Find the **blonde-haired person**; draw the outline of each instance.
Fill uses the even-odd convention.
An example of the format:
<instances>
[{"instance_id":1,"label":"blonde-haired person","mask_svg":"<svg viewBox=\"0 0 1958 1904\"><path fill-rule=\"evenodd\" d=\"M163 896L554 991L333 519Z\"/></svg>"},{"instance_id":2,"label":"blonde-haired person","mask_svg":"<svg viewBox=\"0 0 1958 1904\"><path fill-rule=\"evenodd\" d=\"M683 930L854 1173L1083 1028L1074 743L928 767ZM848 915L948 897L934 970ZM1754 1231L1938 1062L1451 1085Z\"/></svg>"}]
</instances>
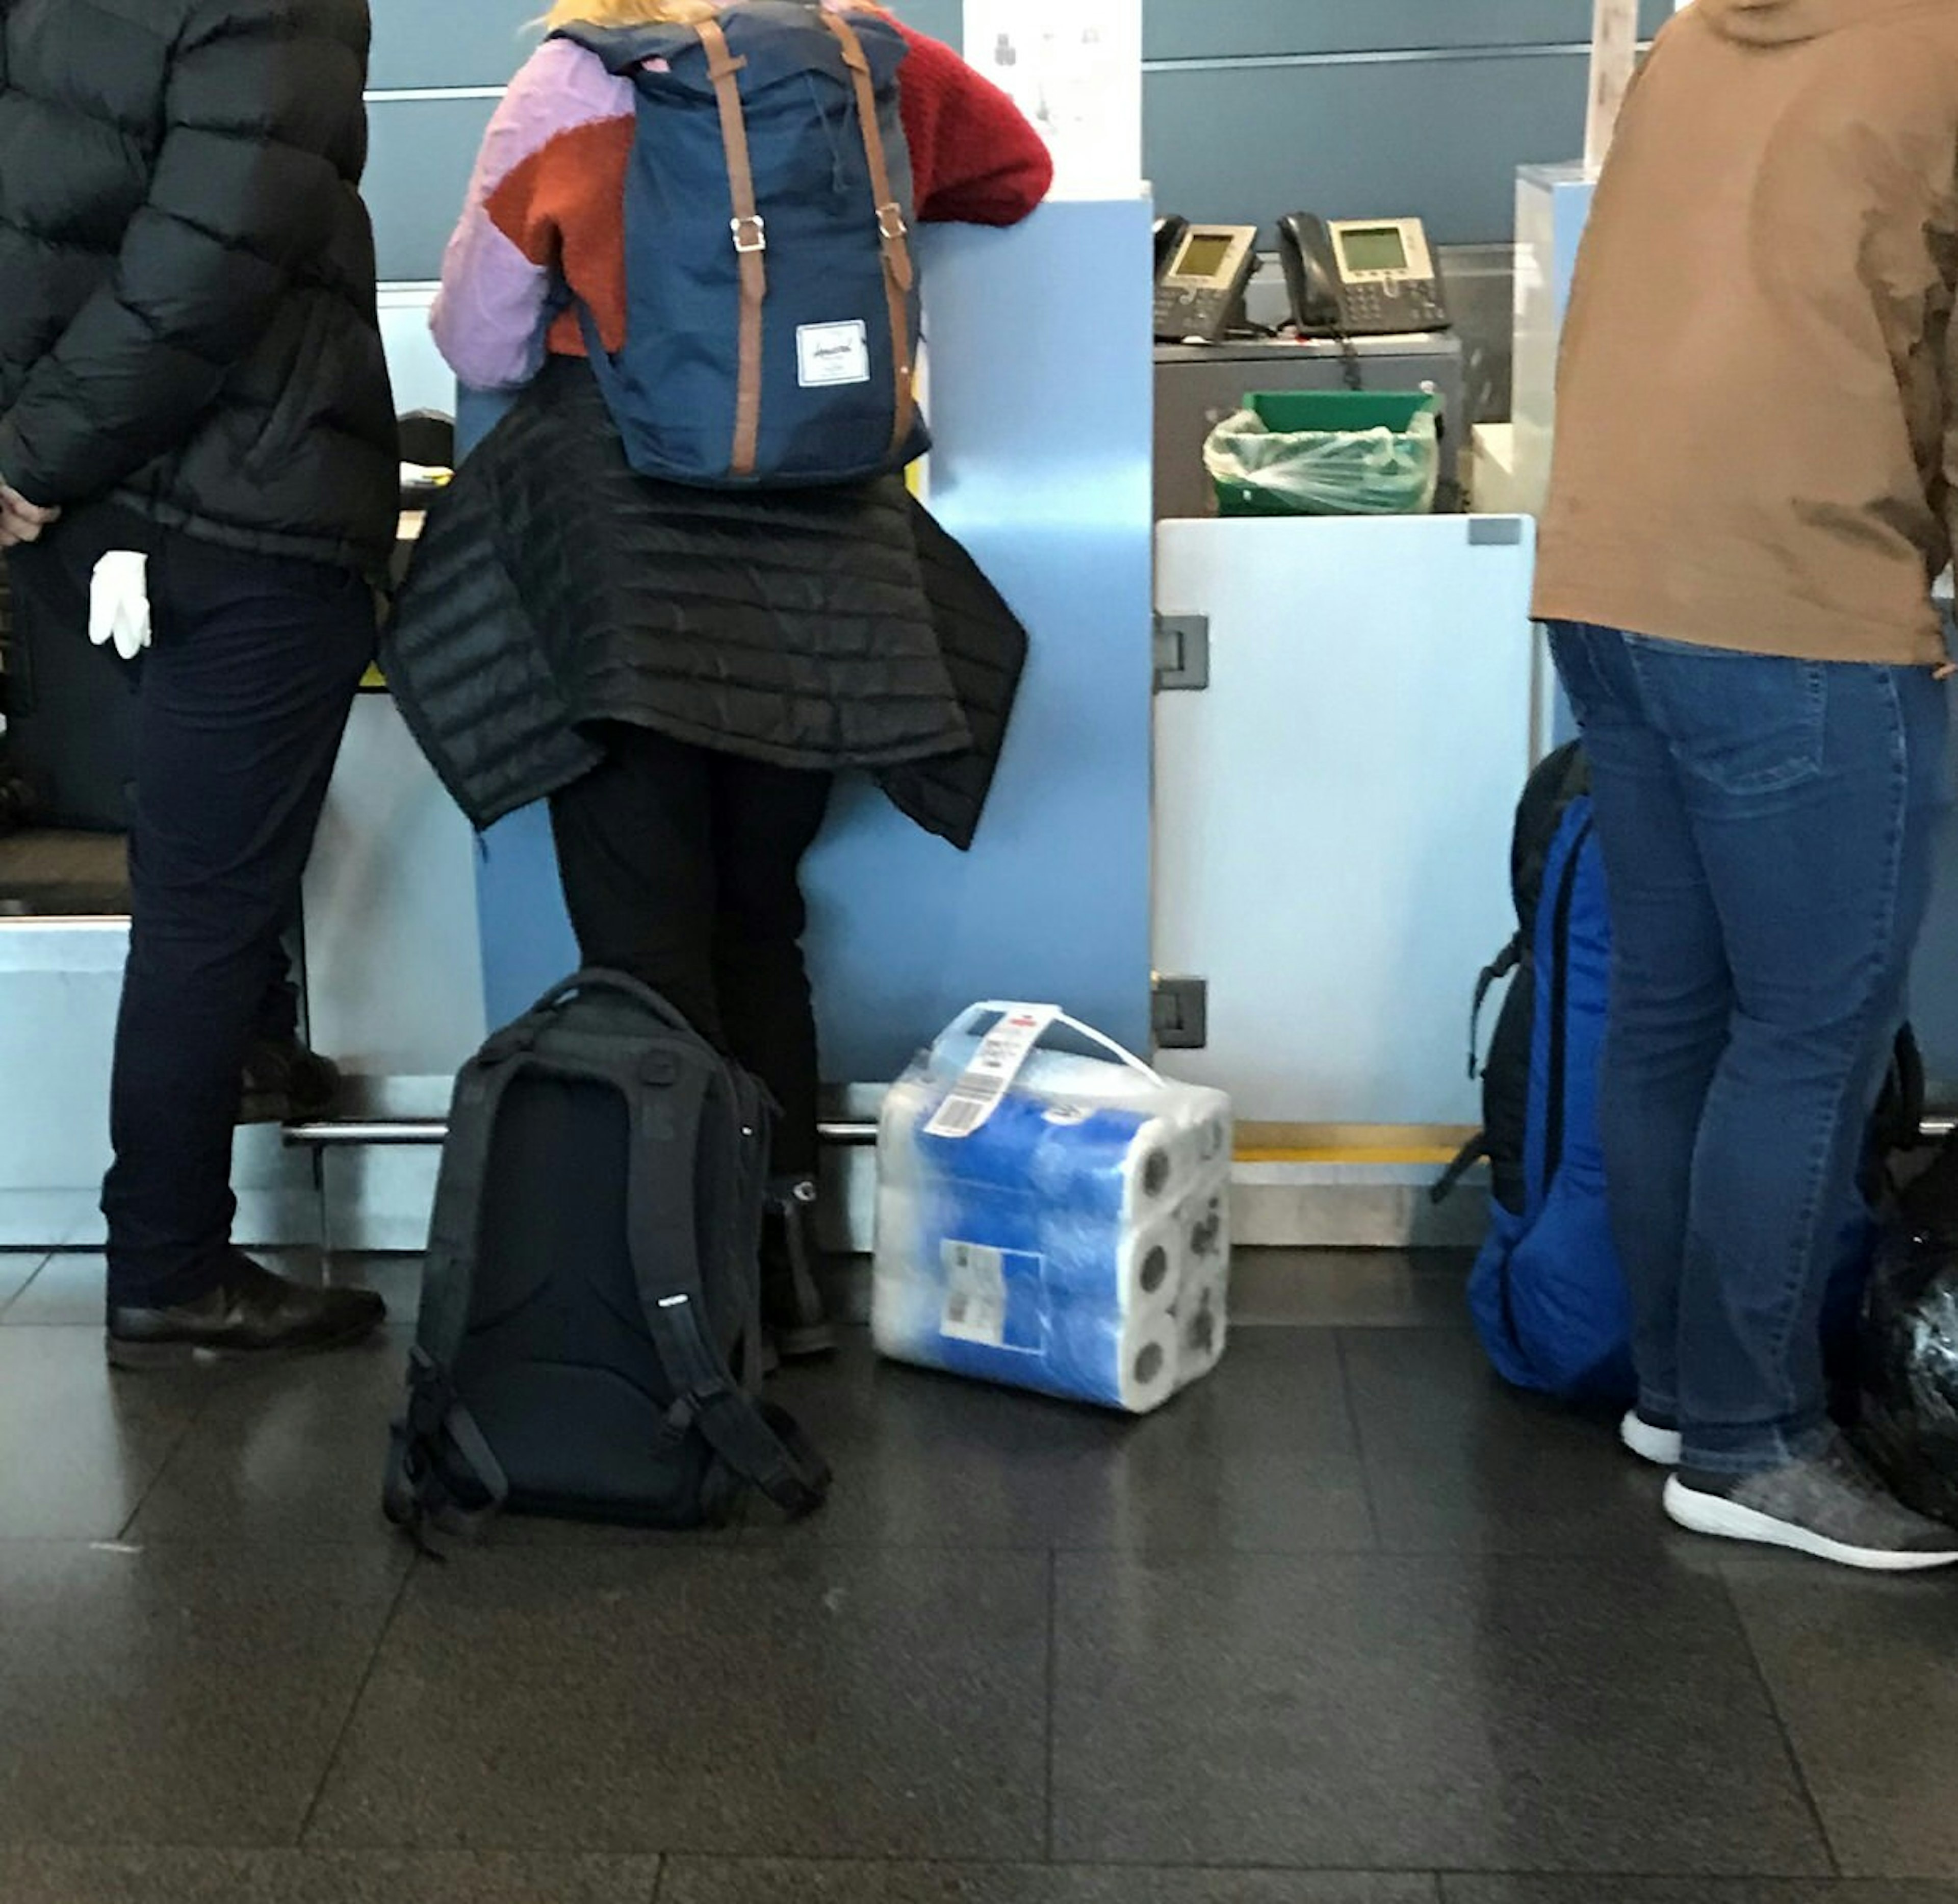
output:
<instances>
[{"instance_id":1,"label":"blonde-haired person","mask_svg":"<svg viewBox=\"0 0 1958 1904\"><path fill-rule=\"evenodd\" d=\"M838 489L765 493L690 489L635 476L587 364L578 301L610 351L624 345L627 310L624 208L637 122L635 88L569 40L547 39L519 74L487 133L461 222L448 249L433 325L442 351L466 385L524 392L433 516L388 637L390 683L447 782L477 822L549 795L562 880L584 959L643 978L768 1086L778 1102L774 1209L764 1260L771 1324L784 1354L820 1353L831 1341L809 1272L819 1076L798 873L843 768L870 769L905 812L958 846L969 844L991 780L1025 650L1025 634L965 555L893 478ZM898 81L918 220L1009 225L1031 214L1051 185L1050 155L1018 108L949 48L903 27L879 8L851 5L903 35ZM720 11L700 0L564 0L550 21L689 24Z\"/></svg>"}]
</instances>

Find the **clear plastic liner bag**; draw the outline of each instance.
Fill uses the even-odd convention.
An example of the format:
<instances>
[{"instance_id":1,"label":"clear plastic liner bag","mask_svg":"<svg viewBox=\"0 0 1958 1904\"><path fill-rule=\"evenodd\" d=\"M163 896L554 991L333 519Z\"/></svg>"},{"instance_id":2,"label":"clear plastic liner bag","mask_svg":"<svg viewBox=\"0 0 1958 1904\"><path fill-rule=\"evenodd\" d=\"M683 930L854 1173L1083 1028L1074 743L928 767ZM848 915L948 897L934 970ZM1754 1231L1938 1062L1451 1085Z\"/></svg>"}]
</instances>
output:
<instances>
[{"instance_id":1,"label":"clear plastic liner bag","mask_svg":"<svg viewBox=\"0 0 1958 1904\"><path fill-rule=\"evenodd\" d=\"M977 1007L892 1088L882 1119L873 1328L879 1348L887 1357L1141 1414L1215 1366L1223 1350L1228 1261L1229 1104L1221 1093L1166 1082L1123 1052L1115 1060L1038 1051L1033 1047L1064 1019L1047 1008ZM1009 1037L976 1029L989 1015L1022 1027L1016 1047L1000 1060L993 1047Z\"/></svg>"},{"instance_id":2,"label":"clear plastic liner bag","mask_svg":"<svg viewBox=\"0 0 1958 1904\"><path fill-rule=\"evenodd\" d=\"M1204 447L1206 467L1222 493L1232 490L1272 512L1317 515L1413 515L1431 511L1439 486L1442 460L1437 420L1431 410L1418 412L1404 430L1380 426L1359 430L1274 431L1254 411L1247 408L1214 428Z\"/></svg>"},{"instance_id":3,"label":"clear plastic liner bag","mask_svg":"<svg viewBox=\"0 0 1958 1904\"><path fill-rule=\"evenodd\" d=\"M1859 1351L1857 1440L1894 1493L1915 1510L1958 1526L1958 1227L1903 1224L1892 1228L1879 1252L1868 1293Z\"/></svg>"}]
</instances>

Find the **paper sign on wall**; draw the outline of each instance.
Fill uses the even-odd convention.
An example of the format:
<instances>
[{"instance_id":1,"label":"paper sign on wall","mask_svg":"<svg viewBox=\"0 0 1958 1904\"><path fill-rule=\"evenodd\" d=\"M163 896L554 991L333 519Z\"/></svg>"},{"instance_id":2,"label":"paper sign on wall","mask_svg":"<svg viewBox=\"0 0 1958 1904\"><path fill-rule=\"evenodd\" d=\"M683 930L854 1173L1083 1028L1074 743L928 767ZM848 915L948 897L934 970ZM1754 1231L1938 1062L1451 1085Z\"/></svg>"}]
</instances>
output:
<instances>
[{"instance_id":1,"label":"paper sign on wall","mask_svg":"<svg viewBox=\"0 0 1958 1904\"><path fill-rule=\"evenodd\" d=\"M1586 169L1595 177L1602 169L1636 67L1639 38L1639 0L1595 0L1586 157Z\"/></svg>"},{"instance_id":2,"label":"paper sign on wall","mask_svg":"<svg viewBox=\"0 0 1958 1904\"><path fill-rule=\"evenodd\" d=\"M1056 197L1076 199L1131 198L1142 189L1142 0L965 0L965 48L967 59L1012 96L1046 138L1056 160Z\"/></svg>"}]
</instances>

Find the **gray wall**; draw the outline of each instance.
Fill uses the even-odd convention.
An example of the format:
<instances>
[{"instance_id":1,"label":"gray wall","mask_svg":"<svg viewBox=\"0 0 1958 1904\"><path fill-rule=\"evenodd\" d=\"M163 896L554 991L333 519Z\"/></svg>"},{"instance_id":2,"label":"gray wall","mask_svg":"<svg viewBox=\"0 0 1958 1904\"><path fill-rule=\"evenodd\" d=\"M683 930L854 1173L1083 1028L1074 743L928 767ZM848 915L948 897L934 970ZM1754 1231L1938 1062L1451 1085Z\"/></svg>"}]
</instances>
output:
<instances>
[{"instance_id":1,"label":"gray wall","mask_svg":"<svg viewBox=\"0 0 1958 1904\"><path fill-rule=\"evenodd\" d=\"M1161 206L1196 217L1265 223L1292 208L1353 217L1417 212L1443 244L1497 240L1510 236L1516 164L1573 157L1581 145L1591 0L1147 0L1146 160ZM526 26L544 0L375 0L374 159L369 186L387 279L432 277L495 96L534 40ZM907 21L957 43L961 0L897 0ZM1671 0L1643 0L1650 32L1671 12ZM432 99L412 96L436 89L481 96Z\"/></svg>"}]
</instances>

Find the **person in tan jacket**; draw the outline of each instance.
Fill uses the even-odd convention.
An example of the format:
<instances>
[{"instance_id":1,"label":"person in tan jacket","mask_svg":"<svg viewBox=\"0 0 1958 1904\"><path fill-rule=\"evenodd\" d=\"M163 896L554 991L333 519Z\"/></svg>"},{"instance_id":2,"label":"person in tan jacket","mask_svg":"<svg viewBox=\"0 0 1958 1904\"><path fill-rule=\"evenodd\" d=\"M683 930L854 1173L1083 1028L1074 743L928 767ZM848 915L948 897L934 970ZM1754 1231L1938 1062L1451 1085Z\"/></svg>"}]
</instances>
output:
<instances>
[{"instance_id":1,"label":"person in tan jacket","mask_svg":"<svg viewBox=\"0 0 1958 1904\"><path fill-rule=\"evenodd\" d=\"M1931 589L1951 556L1958 439L1958 0L1698 0L1667 26L1632 91L1595 200L1567 322L1535 607L1585 737L1614 917L1614 975L1601 1108L1614 1229L1632 1293L1640 1399L1624 1431L1634 1451L1671 1467L1667 1510L1693 1530L1898 1571L1958 1563L1958 1535L1906 1513L1865 1468L1830 1422L1823 1340L1867 1273L1871 1225L1859 1186L1865 1132L1898 1028L1948 794L1944 628Z\"/></svg>"}]
</instances>

